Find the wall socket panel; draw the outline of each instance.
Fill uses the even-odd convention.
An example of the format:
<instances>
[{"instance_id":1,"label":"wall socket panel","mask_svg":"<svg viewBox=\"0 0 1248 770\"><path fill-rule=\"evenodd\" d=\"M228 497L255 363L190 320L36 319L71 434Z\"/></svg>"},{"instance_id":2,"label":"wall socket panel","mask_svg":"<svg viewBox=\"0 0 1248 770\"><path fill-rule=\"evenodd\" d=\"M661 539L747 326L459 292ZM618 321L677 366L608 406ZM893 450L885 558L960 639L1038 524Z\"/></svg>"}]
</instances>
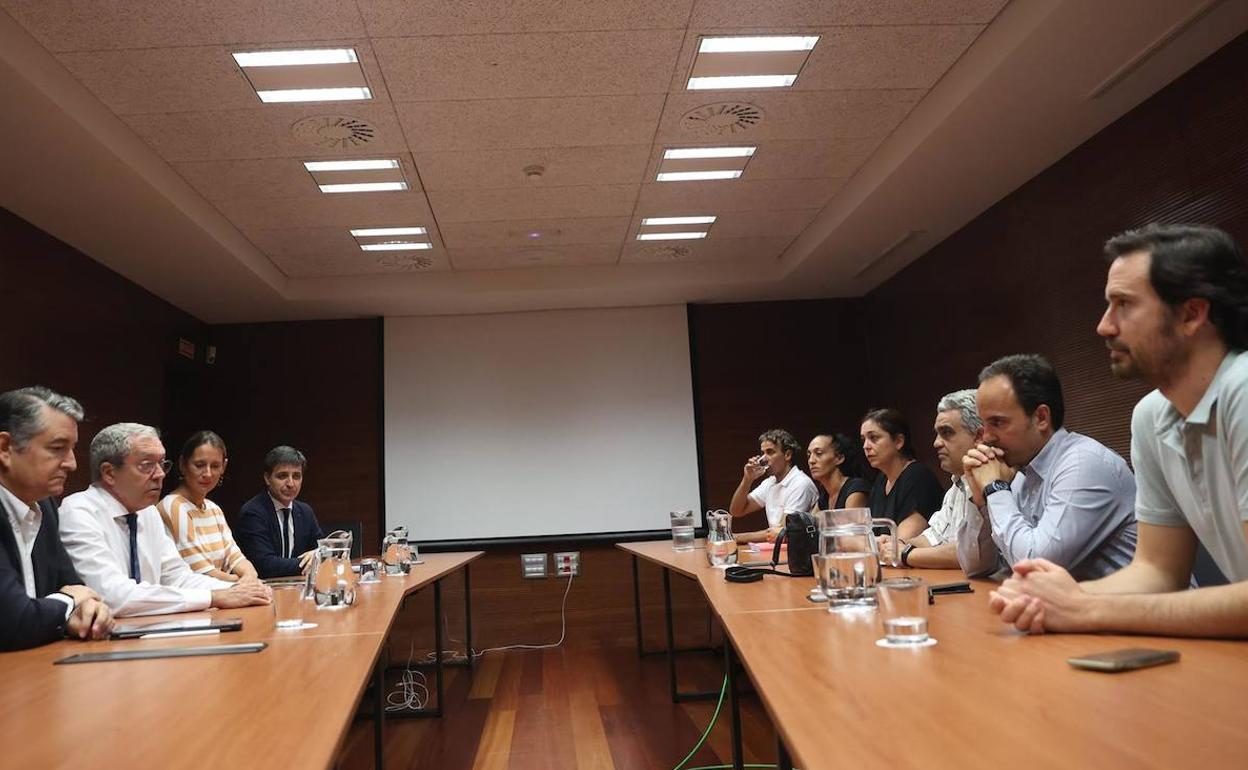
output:
<instances>
[{"instance_id":1,"label":"wall socket panel","mask_svg":"<svg viewBox=\"0 0 1248 770\"><path fill-rule=\"evenodd\" d=\"M548 577L547 566L547 556L545 553L521 554L522 566L522 577L528 579L537 579Z\"/></svg>"},{"instance_id":2,"label":"wall socket panel","mask_svg":"<svg viewBox=\"0 0 1248 770\"><path fill-rule=\"evenodd\" d=\"M555 577L574 576L580 575L580 556L579 552L558 552L554 554Z\"/></svg>"}]
</instances>

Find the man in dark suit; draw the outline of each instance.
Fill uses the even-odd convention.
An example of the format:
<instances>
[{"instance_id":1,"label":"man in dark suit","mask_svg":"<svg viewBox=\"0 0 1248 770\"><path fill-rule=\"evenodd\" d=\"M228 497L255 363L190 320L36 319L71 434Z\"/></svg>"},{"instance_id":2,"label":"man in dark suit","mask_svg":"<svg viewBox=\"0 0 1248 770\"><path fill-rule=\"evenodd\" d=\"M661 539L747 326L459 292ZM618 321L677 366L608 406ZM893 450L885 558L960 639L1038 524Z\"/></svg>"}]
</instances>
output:
<instances>
[{"instance_id":1,"label":"man in dark suit","mask_svg":"<svg viewBox=\"0 0 1248 770\"><path fill-rule=\"evenodd\" d=\"M262 578L297 575L306 567L316 547L316 540L325 537L310 505L296 500L301 488L307 460L302 453L290 446L279 446L269 451L264 459L265 469L263 476L267 489L246 502L241 509L239 523L234 533L237 542Z\"/></svg>"},{"instance_id":2,"label":"man in dark suit","mask_svg":"<svg viewBox=\"0 0 1248 770\"><path fill-rule=\"evenodd\" d=\"M0 650L26 649L67 637L105 639L113 627L112 613L95 592L83 585L59 537L57 508L51 498L62 494L67 477L76 467L74 449L77 439L77 423L84 415L78 402L39 386L0 393L0 539Z\"/></svg>"}]
</instances>

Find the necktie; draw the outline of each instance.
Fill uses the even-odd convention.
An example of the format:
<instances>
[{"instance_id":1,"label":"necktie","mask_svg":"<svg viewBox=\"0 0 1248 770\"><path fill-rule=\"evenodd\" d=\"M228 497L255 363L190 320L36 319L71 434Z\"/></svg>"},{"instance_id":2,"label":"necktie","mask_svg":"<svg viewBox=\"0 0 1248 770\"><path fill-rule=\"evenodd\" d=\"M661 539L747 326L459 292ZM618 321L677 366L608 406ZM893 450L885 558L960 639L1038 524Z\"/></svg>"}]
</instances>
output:
<instances>
[{"instance_id":1,"label":"necktie","mask_svg":"<svg viewBox=\"0 0 1248 770\"><path fill-rule=\"evenodd\" d=\"M127 513L126 518L129 531L130 559L130 576L136 583L141 581L141 577L138 554L137 533L137 513Z\"/></svg>"},{"instance_id":2,"label":"necktie","mask_svg":"<svg viewBox=\"0 0 1248 770\"><path fill-rule=\"evenodd\" d=\"M284 558L291 558L291 538L292 534L291 509L285 507L281 509L283 516L283 531L282 535L283 541L282 548Z\"/></svg>"}]
</instances>

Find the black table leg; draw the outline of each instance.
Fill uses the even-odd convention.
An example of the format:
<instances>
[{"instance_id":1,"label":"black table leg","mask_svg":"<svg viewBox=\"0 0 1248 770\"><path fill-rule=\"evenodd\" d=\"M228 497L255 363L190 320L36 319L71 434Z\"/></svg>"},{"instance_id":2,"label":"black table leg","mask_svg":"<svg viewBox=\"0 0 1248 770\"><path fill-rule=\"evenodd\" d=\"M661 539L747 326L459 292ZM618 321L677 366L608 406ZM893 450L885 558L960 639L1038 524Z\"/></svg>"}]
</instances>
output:
<instances>
[{"instance_id":1,"label":"black table leg","mask_svg":"<svg viewBox=\"0 0 1248 770\"><path fill-rule=\"evenodd\" d=\"M466 664L469 669L473 668L472 624L471 595L470 570L470 565L465 564L463 569L464 579L465 605L465 632Z\"/></svg>"},{"instance_id":2,"label":"black table leg","mask_svg":"<svg viewBox=\"0 0 1248 770\"><path fill-rule=\"evenodd\" d=\"M778 759L777 762L779 770L793 770L792 760L782 738L777 736Z\"/></svg>"},{"instance_id":3,"label":"black table leg","mask_svg":"<svg viewBox=\"0 0 1248 770\"><path fill-rule=\"evenodd\" d=\"M670 570L663 568L663 579L667 656L669 671L669 681L671 697L674 703L715 699L720 695L718 691L679 692L677 688L676 654L681 651L676 649L674 641L673 617L670 584Z\"/></svg>"},{"instance_id":4,"label":"black table leg","mask_svg":"<svg viewBox=\"0 0 1248 770\"><path fill-rule=\"evenodd\" d=\"M741 723L736 668L736 655L731 643L725 633L724 640L726 671L728 685L731 722L732 764L734 770L743 770L744 766L741 733Z\"/></svg>"},{"instance_id":5,"label":"black table leg","mask_svg":"<svg viewBox=\"0 0 1248 770\"><path fill-rule=\"evenodd\" d=\"M383 742L385 707L384 689L385 685L385 665L381 657L384 653L383 649L376 664L374 678L374 717L375 739L375 770L384 770Z\"/></svg>"},{"instance_id":6,"label":"black table leg","mask_svg":"<svg viewBox=\"0 0 1248 770\"><path fill-rule=\"evenodd\" d=\"M644 657L645 653L643 640L642 617L640 602L638 557L633 554L632 561L633 595L634 601L636 636L637 650L639 657Z\"/></svg>"}]
</instances>

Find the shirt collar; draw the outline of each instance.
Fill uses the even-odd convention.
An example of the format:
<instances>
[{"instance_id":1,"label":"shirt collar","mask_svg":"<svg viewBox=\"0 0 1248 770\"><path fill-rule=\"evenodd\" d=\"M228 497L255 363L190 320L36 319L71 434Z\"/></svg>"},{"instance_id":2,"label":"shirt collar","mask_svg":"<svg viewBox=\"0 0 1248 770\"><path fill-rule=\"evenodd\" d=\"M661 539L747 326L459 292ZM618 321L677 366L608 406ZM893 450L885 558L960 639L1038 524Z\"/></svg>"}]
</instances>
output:
<instances>
[{"instance_id":1,"label":"shirt collar","mask_svg":"<svg viewBox=\"0 0 1248 770\"><path fill-rule=\"evenodd\" d=\"M273 504L276 513L280 513L283 507L289 507L293 515L294 500L292 500L289 506L285 506L278 500L269 493L269 498Z\"/></svg>"},{"instance_id":2,"label":"shirt collar","mask_svg":"<svg viewBox=\"0 0 1248 770\"><path fill-rule=\"evenodd\" d=\"M789 471L786 474L783 479L777 482L779 486L786 487L799 476L804 475L804 473L795 465L790 467Z\"/></svg>"},{"instance_id":3,"label":"shirt collar","mask_svg":"<svg viewBox=\"0 0 1248 770\"><path fill-rule=\"evenodd\" d=\"M1186 423L1191 424L1206 425L1209 420L1214 407L1228 377L1227 372L1243 352L1229 352L1224 357L1209 385L1199 401L1190 414L1186 417ZM1167 401L1167 407L1177 415L1177 410Z\"/></svg>"},{"instance_id":4,"label":"shirt collar","mask_svg":"<svg viewBox=\"0 0 1248 770\"><path fill-rule=\"evenodd\" d=\"M1069 433L1065 428L1061 428L1051 436L1049 440L1037 455L1021 470L1030 471L1040 478L1045 478L1049 469L1061 451L1060 446L1065 443Z\"/></svg>"},{"instance_id":5,"label":"shirt collar","mask_svg":"<svg viewBox=\"0 0 1248 770\"><path fill-rule=\"evenodd\" d=\"M110 491L97 482L91 486L99 498L101 498L105 507L105 512L113 519L123 518L131 513Z\"/></svg>"},{"instance_id":6,"label":"shirt collar","mask_svg":"<svg viewBox=\"0 0 1248 770\"><path fill-rule=\"evenodd\" d=\"M6 487L0 483L0 505L11 515L16 519L20 521L29 516L32 508L19 498ZM38 513L37 502L33 508Z\"/></svg>"}]
</instances>

